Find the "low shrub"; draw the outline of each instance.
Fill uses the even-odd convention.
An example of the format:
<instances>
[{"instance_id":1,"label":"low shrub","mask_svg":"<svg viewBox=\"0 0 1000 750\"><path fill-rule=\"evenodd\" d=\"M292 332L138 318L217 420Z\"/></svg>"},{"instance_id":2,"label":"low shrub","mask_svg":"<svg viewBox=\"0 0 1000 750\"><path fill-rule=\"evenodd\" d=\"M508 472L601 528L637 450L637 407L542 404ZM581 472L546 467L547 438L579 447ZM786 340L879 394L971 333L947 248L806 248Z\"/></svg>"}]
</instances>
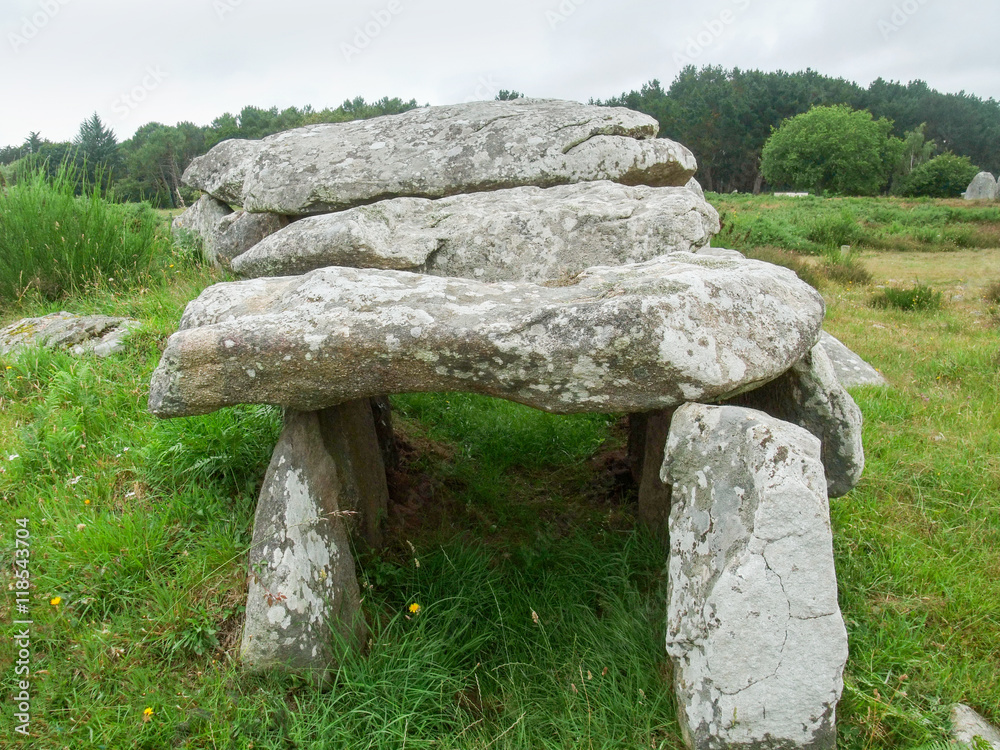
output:
<instances>
[{"instance_id":1,"label":"low shrub","mask_svg":"<svg viewBox=\"0 0 1000 750\"><path fill-rule=\"evenodd\" d=\"M886 287L871 299L872 305L876 307L888 308L890 307L905 311L924 310L936 310L941 308L942 292L934 290L928 285L918 283L909 288L891 287Z\"/></svg>"},{"instance_id":2,"label":"low shrub","mask_svg":"<svg viewBox=\"0 0 1000 750\"><path fill-rule=\"evenodd\" d=\"M827 278L844 285L869 285L874 280L871 272L853 255L842 255L840 250L826 252L826 260L820 268L821 273Z\"/></svg>"}]
</instances>

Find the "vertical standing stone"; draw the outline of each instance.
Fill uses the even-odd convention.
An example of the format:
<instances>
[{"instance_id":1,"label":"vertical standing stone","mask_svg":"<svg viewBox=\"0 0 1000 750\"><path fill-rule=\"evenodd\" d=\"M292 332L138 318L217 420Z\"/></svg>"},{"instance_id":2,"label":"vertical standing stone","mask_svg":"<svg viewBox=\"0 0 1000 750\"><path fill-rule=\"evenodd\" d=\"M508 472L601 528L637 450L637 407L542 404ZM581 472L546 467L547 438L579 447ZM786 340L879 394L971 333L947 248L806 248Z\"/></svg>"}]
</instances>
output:
<instances>
[{"instance_id":1,"label":"vertical standing stone","mask_svg":"<svg viewBox=\"0 0 1000 750\"><path fill-rule=\"evenodd\" d=\"M250 556L250 581L241 651L242 662L252 669L325 670L335 667L342 649L358 647L364 641L365 627L346 521L355 516L365 537L378 538L378 525L385 506L385 479L369 401L365 398L313 413L286 410L284 429L272 457L260 495Z\"/></svg>"},{"instance_id":2,"label":"vertical standing stone","mask_svg":"<svg viewBox=\"0 0 1000 750\"><path fill-rule=\"evenodd\" d=\"M864 467L864 453L862 439L862 412L838 379L833 363L824 346L818 343L804 357L785 373L761 387L727 400L727 404L761 410L780 420L802 426L821 441L821 458L824 466L828 496L833 498L842 496L855 487L860 480Z\"/></svg>"},{"instance_id":3,"label":"vertical standing stone","mask_svg":"<svg viewBox=\"0 0 1000 750\"><path fill-rule=\"evenodd\" d=\"M671 487L659 478L664 449L674 409L670 408L630 416L630 458L636 465L634 470L638 483L638 520L648 526L665 540L667 536L667 523L670 511Z\"/></svg>"},{"instance_id":4,"label":"vertical standing stone","mask_svg":"<svg viewBox=\"0 0 1000 750\"><path fill-rule=\"evenodd\" d=\"M805 430L751 409L687 404L678 409L671 424L662 476L673 485L670 537L667 650L673 662L680 723L687 746L698 749L779 747L833 750L836 745L835 708L842 689L842 674L847 655L846 630L838 607L828 503L819 440Z\"/></svg>"}]
</instances>

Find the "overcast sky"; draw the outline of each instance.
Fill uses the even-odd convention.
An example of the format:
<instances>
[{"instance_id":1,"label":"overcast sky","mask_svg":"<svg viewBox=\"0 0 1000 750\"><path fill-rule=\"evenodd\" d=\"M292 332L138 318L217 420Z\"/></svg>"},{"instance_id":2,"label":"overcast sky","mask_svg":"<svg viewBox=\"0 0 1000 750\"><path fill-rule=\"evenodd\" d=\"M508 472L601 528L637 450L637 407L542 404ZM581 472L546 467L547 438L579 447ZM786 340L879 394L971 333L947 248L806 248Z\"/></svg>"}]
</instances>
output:
<instances>
[{"instance_id":1,"label":"overcast sky","mask_svg":"<svg viewBox=\"0 0 1000 750\"><path fill-rule=\"evenodd\" d=\"M493 98L499 89L515 89L530 96L585 100L617 95L658 77L666 88L684 64L795 71L807 68L867 85L877 77L905 82L919 78L945 93L961 91L1000 100L1000 3L988 0L710 0L698 3L669 0L358 0L354 2L335 0L177 0L155 3L138 0L2 0L0 7L0 146L20 144L31 130L52 141L72 139L82 121L95 111L124 140L146 122L209 124L217 115L246 106L338 106L345 98L395 96L427 105Z\"/></svg>"}]
</instances>

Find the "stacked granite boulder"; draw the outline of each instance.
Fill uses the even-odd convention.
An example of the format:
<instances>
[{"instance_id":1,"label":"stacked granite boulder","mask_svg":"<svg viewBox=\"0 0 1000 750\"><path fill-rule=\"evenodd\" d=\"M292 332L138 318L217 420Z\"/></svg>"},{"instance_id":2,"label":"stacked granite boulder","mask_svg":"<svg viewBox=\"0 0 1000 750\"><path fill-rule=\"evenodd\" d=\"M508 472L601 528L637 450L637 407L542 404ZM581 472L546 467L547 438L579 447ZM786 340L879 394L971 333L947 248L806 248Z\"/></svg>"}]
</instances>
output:
<instances>
[{"instance_id":1,"label":"stacked granite boulder","mask_svg":"<svg viewBox=\"0 0 1000 750\"><path fill-rule=\"evenodd\" d=\"M183 179L206 194L177 223L201 234L223 263L247 280L214 285L189 305L153 377L149 408L162 418L199 414L242 402L283 405L286 424L261 490L250 561L251 579L241 657L251 667L325 670L337 664L337 647L359 648L366 634L348 537L352 531L376 547L387 498L382 455L387 442L386 394L460 389L505 398L553 412L623 412L633 414L637 451L641 456L640 515L670 531L672 584L668 651L674 660L684 733L693 747L769 743L786 747L832 747L847 636L837 608L827 498L850 490L861 474L860 415L820 344L823 299L790 271L709 246L719 220L692 178L696 164L687 148L657 136L656 120L629 110L523 99L421 109L367 121L309 126L253 142L228 140L191 164ZM722 663L718 654L758 650L757 637L766 630L769 646L759 659ZM825 653L820 674L806 661L810 649ZM739 722L705 708L706 701L722 704Z\"/></svg>"}]
</instances>

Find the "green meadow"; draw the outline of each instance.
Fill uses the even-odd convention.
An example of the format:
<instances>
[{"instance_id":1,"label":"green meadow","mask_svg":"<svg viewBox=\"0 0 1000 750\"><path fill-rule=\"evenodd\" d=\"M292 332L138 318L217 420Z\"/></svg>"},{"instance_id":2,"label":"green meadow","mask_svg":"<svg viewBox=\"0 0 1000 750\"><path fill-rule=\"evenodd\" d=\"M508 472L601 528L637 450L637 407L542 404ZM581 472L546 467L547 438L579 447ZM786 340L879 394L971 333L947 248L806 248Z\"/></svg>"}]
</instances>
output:
<instances>
[{"instance_id":1,"label":"green meadow","mask_svg":"<svg viewBox=\"0 0 1000 750\"><path fill-rule=\"evenodd\" d=\"M124 354L96 360L36 349L0 358L0 491L1 623L31 618L31 738L12 733L17 653L11 638L0 639L1 748L413 748L681 748L665 649L666 556L658 540L635 524L636 490L624 467L627 428L621 415L552 416L510 403L462 394L412 394L392 398L402 467L390 477L393 499L383 553L356 552L370 637L366 654L348 655L332 683L320 686L295 676L247 676L235 661L247 584L246 562L256 498L281 422L275 408L250 406L163 422L146 412L148 381L187 301L224 276L170 241L166 215L61 193L58 201L30 182L0 195L0 324L61 310L133 317L142 322ZM827 329L879 369L893 386L852 390L865 416L866 472L858 488L831 504L840 599L851 642L838 719L842 748L945 748L950 704L960 700L1000 723L1000 335L1000 208L945 200L783 198L709 195L725 223L716 243L794 264L821 289L828 305ZM17 539L20 527L29 531L30 612L15 610ZM939 295L936 307L877 304L886 291L922 288ZM87 255L88 236L102 237L100 257ZM120 229L117 240L101 233L107 221Z\"/></svg>"}]
</instances>

